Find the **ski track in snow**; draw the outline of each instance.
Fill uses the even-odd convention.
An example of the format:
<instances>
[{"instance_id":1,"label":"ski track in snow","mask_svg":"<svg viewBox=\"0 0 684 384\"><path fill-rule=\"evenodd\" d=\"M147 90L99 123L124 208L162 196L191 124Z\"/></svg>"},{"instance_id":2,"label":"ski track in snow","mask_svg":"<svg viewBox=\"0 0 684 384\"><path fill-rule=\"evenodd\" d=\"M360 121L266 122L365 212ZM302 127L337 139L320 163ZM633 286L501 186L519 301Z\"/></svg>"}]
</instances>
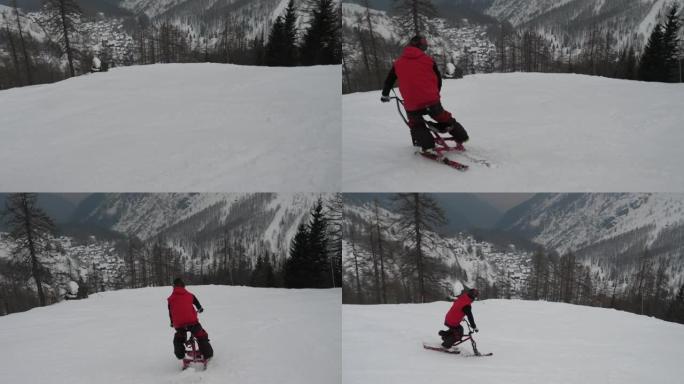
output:
<instances>
[{"instance_id":1,"label":"ski track in snow","mask_svg":"<svg viewBox=\"0 0 684 384\"><path fill-rule=\"evenodd\" d=\"M300 68L276 68L210 64L167 64L116 68L107 73L81 76L57 83L0 91L0 190L7 192L28 190L46 192L153 192L272 191L288 192L321 191L332 192L340 190L340 106L341 84L340 66L324 66Z\"/></svg>"},{"instance_id":2,"label":"ski track in snow","mask_svg":"<svg viewBox=\"0 0 684 384\"><path fill-rule=\"evenodd\" d=\"M676 192L684 189L684 174L680 170L684 157L678 145L684 141L684 111L680 104L684 97L684 85L647 83L578 75L516 73L504 74L472 75L460 80L446 80L442 92L442 103L469 132L471 141L465 145L471 154L494 163L491 169L475 164L465 174L415 155L408 129L398 115L394 103L381 104L379 91L343 95L343 190L347 192L446 192L450 191L471 192L639 192L645 189L663 192ZM457 154L451 154L454 160L470 163Z\"/></svg>"},{"instance_id":3,"label":"ski track in snow","mask_svg":"<svg viewBox=\"0 0 684 384\"><path fill-rule=\"evenodd\" d=\"M479 351L483 353L493 352L493 357L467 357L424 350L420 342L439 342L437 331L444 328L443 319L451 304L446 302L406 305L362 306L343 305L342 314L342 364L344 384L390 383L399 384L433 383L438 384L468 383L489 384L533 384L562 383L566 384L678 382L684 374L684 367L681 363L681 346L684 342L684 325L610 309L596 308L557 303L510 300L486 300L473 305L474 316L480 331L475 337ZM460 346L462 354L472 354L471 343L467 342Z\"/></svg>"},{"instance_id":4,"label":"ski track in snow","mask_svg":"<svg viewBox=\"0 0 684 384\"><path fill-rule=\"evenodd\" d=\"M0 339L5 345L0 351L0 369L3 383L104 384L120 383L137 384L239 383L244 384L280 383L300 384L340 383L340 346L341 290L295 290L216 286L188 286L188 290L196 294L205 309L199 320L209 334L215 354L206 371L191 369L181 371L179 362L173 354L172 342L174 331L169 325L166 298L170 295L171 287L125 290L92 295L87 300L62 302L55 305L0 317Z\"/></svg>"}]
</instances>

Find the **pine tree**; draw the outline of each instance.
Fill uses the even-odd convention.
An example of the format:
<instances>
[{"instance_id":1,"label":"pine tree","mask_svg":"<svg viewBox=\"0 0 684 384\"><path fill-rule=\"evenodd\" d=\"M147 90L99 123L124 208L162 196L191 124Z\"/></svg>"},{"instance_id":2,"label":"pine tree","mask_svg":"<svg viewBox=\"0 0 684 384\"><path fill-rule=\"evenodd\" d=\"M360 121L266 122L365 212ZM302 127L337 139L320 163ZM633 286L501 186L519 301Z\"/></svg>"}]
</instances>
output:
<instances>
[{"instance_id":1,"label":"pine tree","mask_svg":"<svg viewBox=\"0 0 684 384\"><path fill-rule=\"evenodd\" d=\"M664 59L665 72L663 81L678 82L679 80L679 41L679 33L682 23L678 14L678 4L674 3L668 14L664 29L663 37Z\"/></svg>"},{"instance_id":2,"label":"pine tree","mask_svg":"<svg viewBox=\"0 0 684 384\"><path fill-rule=\"evenodd\" d=\"M309 258L310 253L309 244L309 232L306 225L300 224L297 232L291 243L289 259L286 262L284 272L284 280L287 288L304 288L309 287L309 280L310 276L313 271L312 264Z\"/></svg>"},{"instance_id":3,"label":"pine tree","mask_svg":"<svg viewBox=\"0 0 684 384\"><path fill-rule=\"evenodd\" d=\"M286 49L285 46L285 34L284 23L282 17L278 15L272 26L266 46L266 64L269 66L284 66L283 56Z\"/></svg>"},{"instance_id":4,"label":"pine tree","mask_svg":"<svg viewBox=\"0 0 684 384\"><path fill-rule=\"evenodd\" d=\"M308 227L309 233L309 244L314 271L313 280L314 287L321 288L329 288L333 286L331 274L329 273L328 240L328 221L323 211L323 204L322 199L319 199L311 213L311 220Z\"/></svg>"},{"instance_id":5,"label":"pine tree","mask_svg":"<svg viewBox=\"0 0 684 384\"><path fill-rule=\"evenodd\" d=\"M252 273L250 285L256 287L275 287L275 276L272 265L270 259L267 254L263 259L261 256L258 257L256 265Z\"/></svg>"},{"instance_id":6,"label":"pine tree","mask_svg":"<svg viewBox=\"0 0 684 384\"><path fill-rule=\"evenodd\" d=\"M435 240L431 235L435 227L446 223L444 213L436 201L426 194L412 193L408 194L399 194L394 198L400 218L398 223L400 231L404 234L405 242L412 247L415 265L418 276L418 302L425 302L428 298L428 290L432 290L426 284L426 280L435 281L439 272L435 267L435 262L425 254L425 248L431 247L429 243Z\"/></svg>"},{"instance_id":7,"label":"pine tree","mask_svg":"<svg viewBox=\"0 0 684 384\"><path fill-rule=\"evenodd\" d=\"M341 63L341 39L340 35L341 25L341 8L336 7L335 0L311 0L310 6L309 25L304 34L301 50L301 60L303 65L328 65Z\"/></svg>"},{"instance_id":8,"label":"pine tree","mask_svg":"<svg viewBox=\"0 0 684 384\"><path fill-rule=\"evenodd\" d=\"M295 66L297 63L297 11L294 5L294 1L290 0L286 9L283 21L283 61L285 66Z\"/></svg>"},{"instance_id":9,"label":"pine tree","mask_svg":"<svg viewBox=\"0 0 684 384\"><path fill-rule=\"evenodd\" d=\"M665 71L664 60L663 31L661 26L659 24L655 26L642 55L639 67L639 79L647 81L659 81L663 79L663 75Z\"/></svg>"},{"instance_id":10,"label":"pine tree","mask_svg":"<svg viewBox=\"0 0 684 384\"><path fill-rule=\"evenodd\" d=\"M678 322L684 323L684 282L680 287L675 297L671 302L668 309L667 315L667 319Z\"/></svg>"},{"instance_id":11,"label":"pine tree","mask_svg":"<svg viewBox=\"0 0 684 384\"><path fill-rule=\"evenodd\" d=\"M329 247L327 229L327 219L323 212L323 201L319 199L311 212L311 218L308 225L301 224L292 242L290 249L290 256L285 265L284 277L286 286L290 288L331 288L333 284L330 273L328 251Z\"/></svg>"},{"instance_id":12,"label":"pine tree","mask_svg":"<svg viewBox=\"0 0 684 384\"><path fill-rule=\"evenodd\" d=\"M423 35L427 32L436 30L430 19L437 17L437 12L431 0L394 0L394 9L396 16L396 26L407 40L416 35Z\"/></svg>"},{"instance_id":13,"label":"pine tree","mask_svg":"<svg viewBox=\"0 0 684 384\"><path fill-rule=\"evenodd\" d=\"M78 27L83 13L76 0L44 0L43 9L47 17L47 27L55 35L59 36L58 40L67 56L69 67L70 77L75 76L75 72L74 61L76 56L72 41L74 36L78 33Z\"/></svg>"},{"instance_id":14,"label":"pine tree","mask_svg":"<svg viewBox=\"0 0 684 384\"><path fill-rule=\"evenodd\" d=\"M17 28L19 38L19 42L21 47L24 59L24 64L27 82L29 86L33 84L33 73L31 67L31 62L28 53L25 40L23 34L22 26L21 24L19 12L17 7L16 0L12 0L11 5L13 8L15 13Z\"/></svg>"},{"instance_id":15,"label":"pine tree","mask_svg":"<svg viewBox=\"0 0 684 384\"><path fill-rule=\"evenodd\" d=\"M10 22L5 13L3 11L2 16L5 26L4 30L6 38L9 43L10 52L15 73L14 85L21 85L21 73L16 45L15 44L13 34L10 29Z\"/></svg>"},{"instance_id":16,"label":"pine tree","mask_svg":"<svg viewBox=\"0 0 684 384\"><path fill-rule=\"evenodd\" d=\"M3 215L10 229L9 237L13 240L15 245L11 252L14 257L26 261L30 266L31 274L35 282L40 305L46 305L46 299L43 289L45 270L39 259L40 255L46 250L49 245L51 235L55 228L51 219L37 204L37 195L28 193L11 194L6 201L6 210Z\"/></svg>"}]
</instances>

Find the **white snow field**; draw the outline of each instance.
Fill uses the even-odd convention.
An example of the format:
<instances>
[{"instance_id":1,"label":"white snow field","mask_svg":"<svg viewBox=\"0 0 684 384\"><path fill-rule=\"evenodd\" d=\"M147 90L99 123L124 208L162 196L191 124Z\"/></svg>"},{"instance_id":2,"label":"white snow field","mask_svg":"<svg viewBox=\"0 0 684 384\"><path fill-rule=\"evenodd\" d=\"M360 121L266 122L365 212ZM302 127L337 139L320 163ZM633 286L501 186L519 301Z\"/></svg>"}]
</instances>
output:
<instances>
[{"instance_id":1,"label":"white snow field","mask_svg":"<svg viewBox=\"0 0 684 384\"><path fill-rule=\"evenodd\" d=\"M480 331L475 338L480 353L494 353L489 357L468 357L427 350L422 347L422 341L439 342L438 329L444 329L443 318L450 306L447 302L407 305L360 306L344 305L342 312L342 358L343 384L385 383L404 384L426 383L531 384L562 383L566 384L633 383L679 383L684 374L682 359L682 346L684 342L684 325L615 310L556 303L513 300L487 300L473 304L473 314ZM467 342L459 346L462 354L472 354L471 343Z\"/></svg>"},{"instance_id":2,"label":"white snow field","mask_svg":"<svg viewBox=\"0 0 684 384\"><path fill-rule=\"evenodd\" d=\"M442 103L468 131L471 139L466 146L471 155L494 163L490 168L476 164L464 173L415 155L408 128L398 115L395 103L381 104L381 91L343 95L343 190L347 192L382 192L386 191L431 192L457 191L462 192L634 192L648 190L674 193L684 189L684 174L681 170L684 157L679 145L684 141L684 84L659 84L568 74L513 73L466 76L463 80L445 80L442 92ZM454 160L462 160L462 155L450 154Z\"/></svg>"},{"instance_id":3,"label":"white snow field","mask_svg":"<svg viewBox=\"0 0 684 384\"><path fill-rule=\"evenodd\" d=\"M210 192L221 191L244 192L268 191L293 192L314 191L333 192L341 189L341 66L275 68L212 64L162 64L116 68L107 73L81 76L57 83L0 91L0 189L7 192L33 190L48 192L82 191L141 192Z\"/></svg>"},{"instance_id":4,"label":"white snow field","mask_svg":"<svg viewBox=\"0 0 684 384\"><path fill-rule=\"evenodd\" d=\"M187 286L195 294L205 309L199 320L208 333L215 353L206 371L191 367L184 372L173 354L172 342L174 331L170 326L166 303L171 287L127 290L92 295L87 300L62 302L55 305L0 317L0 338L4 346L0 350L0 369L3 383L108 384L117 383L140 384L236 383L245 384L284 383L295 384L340 383L340 344L341 290L296 290L214 286Z\"/></svg>"}]
</instances>

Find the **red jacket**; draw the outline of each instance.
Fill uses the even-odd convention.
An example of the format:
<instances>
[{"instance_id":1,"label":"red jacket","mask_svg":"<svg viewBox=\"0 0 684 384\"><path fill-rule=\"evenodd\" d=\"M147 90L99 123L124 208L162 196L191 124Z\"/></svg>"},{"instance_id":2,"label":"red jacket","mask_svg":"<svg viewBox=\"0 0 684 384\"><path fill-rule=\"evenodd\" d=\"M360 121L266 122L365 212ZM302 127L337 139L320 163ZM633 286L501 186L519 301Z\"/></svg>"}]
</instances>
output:
<instances>
[{"instance_id":1,"label":"red jacket","mask_svg":"<svg viewBox=\"0 0 684 384\"><path fill-rule=\"evenodd\" d=\"M193 294L189 292L183 287L174 287L172 294L167 298L168 306L172 324L173 324L174 328L180 328L198 323L197 313L193 305L194 302L199 303Z\"/></svg>"},{"instance_id":2,"label":"red jacket","mask_svg":"<svg viewBox=\"0 0 684 384\"><path fill-rule=\"evenodd\" d=\"M455 327L459 325L465 316L464 307L469 306L473 301L469 296L469 295L464 293L455 299L450 309L446 315L445 320L445 324L449 326Z\"/></svg>"},{"instance_id":3,"label":"red jacket","mask_svg":"<svg viewBox=\"0 0 684 384\"><path fill-rule=\"evenodd\" d=\"M420 49L412 46L407 46L404 50L400 58L395 61L393 68L399 81L399 87L401 94L404 99L405 107L407 111L417 111L438 103L440 100L441 76L433 59Z\"/></svg>"}]
</instances>

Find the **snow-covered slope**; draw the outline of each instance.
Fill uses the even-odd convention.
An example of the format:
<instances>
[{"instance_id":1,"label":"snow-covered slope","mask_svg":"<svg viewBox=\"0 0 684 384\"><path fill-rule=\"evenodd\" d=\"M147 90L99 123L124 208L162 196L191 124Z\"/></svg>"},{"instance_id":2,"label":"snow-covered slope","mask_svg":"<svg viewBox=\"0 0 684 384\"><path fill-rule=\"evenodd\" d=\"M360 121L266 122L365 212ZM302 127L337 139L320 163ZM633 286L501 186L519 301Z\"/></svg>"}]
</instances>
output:
<instances>
[{"instance_id":1,"label":"snow-covered slope","mask_svg":"<svg viewBox=\"0 0 684 384\"><path fill-rule=\"evenodd\" d=\"M398 115L394 104L380 104L380 92L359 93L343 96L343 191L354 192L410 191L439 192L459 190L463 192L642 191L646 188L653 191L681 191L684 187L684 173L679 169L684 157L678 143L684 141L684 132L680 128L684 119L681 101L684 97L684 86L677 84L654 84L577 75L517 73L468 76L460 80L447 80L442 90L442 103L469 132L471 141L466 145L472 155L492 162L491 168L474 164L469 171L462 173L414 155L408 129Z\"/></svg>"},{"instance_id":2,"label":"snow-covered slope","mask_svg":"<svg viewBox=\"0 0 684 384\"><path fill-rule=\"evenodd\" d=\"M0 164L0 191L124 191L277 191L284 192L311 191L335 191L340 189L340 67L275 68L209 64L171 64L120 68L104 73L70 79L59 83L0 91Z\"/></svg>"},{"instance_id":3,"label":"snow-covered slope","mask_svg":"<svg viewBox=\"0 0 684 384\"><path fill-rule=\"evenodd\" d=\"M684 373L684 367L681 363L681 346L684 341L684 325L664 321L614 310L557 303L508 300L487 300L473 304L473 312L480 332L475 335L479 352L494 352L492 357L471 358L426 350L421 347L421 341L438 342L437 330L442 329L444 316L451 304L446 302L406 305L360 306L344 305L342 311L342 356L343 384L387 383L404 384L426 383L449 384L456 382L488 383L561 383L572 384L678 382ZM469 342L460 346L463 354L472 353Z\"/></svg>"},{"instance_id":4,"label":"snow-covered slope","mask_svg":"<svg viewBox=\"0 0 684 384\"><path fill-rule=\"evenodd\" d=\"M69 301L0 318L0 338L8 346L0 350L3 382L20 383L88 384L95 383L235 383L248 384L267 383L298 384L340 383L340 290L294 290L215 286L188 286L189 290L197 295L205 309L199 320L209 334L215 354L206 371L181 370L172 348L173 329L169 327L166 299L170 293L169 287L117 291L93 295L83 301Z\"/></svg>"}]
</instances>

